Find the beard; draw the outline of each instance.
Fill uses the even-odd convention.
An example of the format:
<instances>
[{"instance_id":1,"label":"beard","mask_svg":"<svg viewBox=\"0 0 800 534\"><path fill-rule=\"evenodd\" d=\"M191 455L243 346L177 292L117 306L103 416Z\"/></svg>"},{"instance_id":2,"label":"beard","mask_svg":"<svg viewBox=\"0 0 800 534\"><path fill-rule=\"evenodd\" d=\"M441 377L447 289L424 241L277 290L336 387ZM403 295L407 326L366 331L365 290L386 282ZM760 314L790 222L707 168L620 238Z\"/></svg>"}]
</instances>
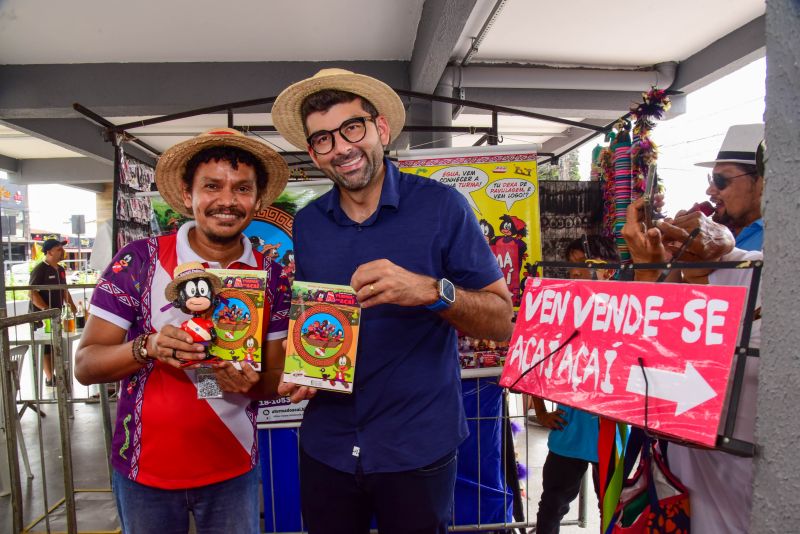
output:
<instances>
[{"instance_id":1,"label":"beard","mask_svg":"<svg viewBox=\"0 0 800 534\"><path fill-rule=\"evenodd\" d=\"M369 153L355 147L348 155L338 157L332 160L330 168L322 169L327 176L342 189L353 192L360 191L368 187L374 180L383 161L383 147L377 144ZM364 166L351 173L339 173L334 170L335 166L357 157L360 154L364 162Z\"/></svg>"}]
</instances>

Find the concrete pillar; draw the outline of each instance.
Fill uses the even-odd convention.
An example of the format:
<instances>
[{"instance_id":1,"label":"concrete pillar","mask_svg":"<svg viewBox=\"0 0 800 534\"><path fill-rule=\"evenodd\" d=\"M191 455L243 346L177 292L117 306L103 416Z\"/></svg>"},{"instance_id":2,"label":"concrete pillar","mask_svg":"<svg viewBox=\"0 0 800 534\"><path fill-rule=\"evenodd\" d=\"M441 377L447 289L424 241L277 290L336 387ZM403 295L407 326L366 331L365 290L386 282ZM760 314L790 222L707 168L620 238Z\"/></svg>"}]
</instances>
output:
<instances>
[{"instance_id":1,"label":"concrete pillar","mask_svg":"<svg viewBox=\"0 0 800 534\"><path fill-rule=\"evenodd\" d=\"M432 121L433 125L438 126L448 127L452 125L452 120L453 104L438 102L431 102L432 112ZM452 134L441 132L434 132L434 142L431 148L448 148L452 146ZM453 98L453 87L451 83L440 82L435 91L435 95Z\"/></svg>"},{"instance_id":2,"label":"concrete pillar","mask_svg":"<svg viewBox=\"0 0 800 534\"><path fill-rule=\"evenodd\" d=\"M760 361L756 436L757 452L751 530L752 534L774 534L799 531L800 527L800 454L797 449L797 433L800 426L800 316L800 247L800 219L797 214L800 203L800 108L797 104L797 92L800 85L800 3L796 0L768 0L766 9L767 88L766 117L767 158L765 200L765 265L763 283L763 304L762 349Z\"/></svg>"},{"instance_id":3,"label":"concrete pillar","mask_svg":"<svg viewBox=\"0 0 800 534\"><path fill-rule=\"evenodd\" d=\"M96 194L96 217L98 228L102 222L111 220L113 213L113 183L108 183L104 185L104 191Z\"/></svg>"},{"instance_id":4,"label":"concrete pillar","mask_svg":"<svg viewBox=\"0 0 800 534\"><path fill-rule=\"evenodd\" d=\"M413 99L407 111L406 123L410 125L429 126L432 124L432 109L431 102L419 99ZM404 135L408 135L408 148L414 148L427 149L433 147L432 141L443 135L438 133L420 132L412 132ZM396 142L396 146L399 148L403 145Z\"/></svg>"}]
</instances>

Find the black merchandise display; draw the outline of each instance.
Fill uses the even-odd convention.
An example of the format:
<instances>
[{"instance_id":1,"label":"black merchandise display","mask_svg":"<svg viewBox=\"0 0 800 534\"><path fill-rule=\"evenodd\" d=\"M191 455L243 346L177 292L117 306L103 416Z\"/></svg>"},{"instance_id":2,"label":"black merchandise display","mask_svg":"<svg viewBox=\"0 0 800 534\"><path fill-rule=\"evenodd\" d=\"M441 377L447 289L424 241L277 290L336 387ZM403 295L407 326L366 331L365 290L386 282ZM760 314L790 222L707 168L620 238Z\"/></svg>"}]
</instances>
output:
<instances>
[{"instance_id":1,"label":"black merchandise display","mask_svg":"<svg viewBox=\"0 0 800 534\"><path fill-rule=\"evenodd\" d=\"M137 159L125 154L122 147L118 147L115 162L115 177L114 200L115 213L113 234L115 238L114 243L114 252L135 240L152 236L152 226L153 211L149 197L137 196L137 193L153 191L155 181L155 168Z\"/></svg>"}]
</instances>

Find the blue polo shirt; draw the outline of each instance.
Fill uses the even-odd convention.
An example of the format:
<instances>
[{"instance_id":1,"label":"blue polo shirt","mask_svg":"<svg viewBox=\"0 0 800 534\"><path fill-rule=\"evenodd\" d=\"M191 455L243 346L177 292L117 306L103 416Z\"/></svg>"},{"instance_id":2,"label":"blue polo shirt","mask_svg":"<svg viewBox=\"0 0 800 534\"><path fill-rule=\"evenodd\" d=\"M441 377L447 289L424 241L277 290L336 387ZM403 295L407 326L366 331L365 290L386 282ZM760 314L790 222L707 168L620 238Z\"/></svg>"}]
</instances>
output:
<instances>
[{"instance_id":1,"label":"blue polo shirt","mask_svg":"<svg viewBox=\"0 0 800 534\"><path fill-rule=\"evenodd\" d=\"M353 394L319 391L306 408L301 429L301 446L311 457L341 471L354 473L360 468L363 473L396 472L427 466L456 448L468 434L462 402L456 330L436 313L422 307L403 307L387 304L362 310ZM468 204L456 190L429 179L400 172L389 160L383 160L386 170L378 209L364 223L356 224L341 210L338 188L333 189L298 212L293 225L297 280L348 285L358 265L384 258L410 271L436 278L446 278L465 289L480 289L503 277Z\"/></svg>"},{"instance_id":2,"label":"blue polo shirt","mask_svg":"<svg viewBox=\"0 0 800 534\"><path fill-rule=\"evenodd\" d=\"M764 234L763 223L763 218L760 218L755 221L741 230L737 236L735 242L738 249L750 251L759 251L763 250L763 238Z\"/></svg>"}]
</instances>

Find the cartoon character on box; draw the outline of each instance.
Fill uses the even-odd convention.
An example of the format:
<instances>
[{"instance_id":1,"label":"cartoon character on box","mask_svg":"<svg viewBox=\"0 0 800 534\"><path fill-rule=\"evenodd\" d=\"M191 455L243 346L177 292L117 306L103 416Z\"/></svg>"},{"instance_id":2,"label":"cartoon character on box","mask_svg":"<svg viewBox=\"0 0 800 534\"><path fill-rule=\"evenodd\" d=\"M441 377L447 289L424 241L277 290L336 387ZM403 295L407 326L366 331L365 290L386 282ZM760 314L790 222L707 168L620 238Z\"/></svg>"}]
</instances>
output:
<instances>
[{"instance_id":1,"label":"cartoon character on box","mask_svg":"<svg viewBox=\"0 0 800 534\"><path fill-rule=\"evenodd\" d=\"M206 358L200 361L206 362L219 359L209 355L209 347L216 338L215 328L210 316L215 306L216 295L222 287L222 283L218 277L207 272L202 264L198 262L189 262L177 266L174 271L173 280L166 286L165 293L167 300L171 302L174 307L192 315L192 318L182 323L179 328L191 335L193 342L204 345ZM199 363L193 360L186 363Z\"/></svg>"},{"instance_id":2,"label":"cartoon character on box","mask_svg":"<svg viewBox=\"0 0 800 534\"><path fill-rule=\"evenodd\" d=\"M350 358L346 355L341 355L337 360L335 369L336 373L334 378L330 380L330 385L335 386L336 382L341 382L345 389L349 389L349 384L347 380L346 374L352 366Z\"/></svg>"},{"instance_id":3,"label":"cartoon character on box","mask_svg":"<svg viewBox=\"0 0 800 534\"><path fill-rule=\"evenodd\" d=\"M254 336L248 336L244 341L243 350L245 354L244 361L251 364L255 362L255 354L259 347L259 343Z\"/></svg>"}]
</instances>

